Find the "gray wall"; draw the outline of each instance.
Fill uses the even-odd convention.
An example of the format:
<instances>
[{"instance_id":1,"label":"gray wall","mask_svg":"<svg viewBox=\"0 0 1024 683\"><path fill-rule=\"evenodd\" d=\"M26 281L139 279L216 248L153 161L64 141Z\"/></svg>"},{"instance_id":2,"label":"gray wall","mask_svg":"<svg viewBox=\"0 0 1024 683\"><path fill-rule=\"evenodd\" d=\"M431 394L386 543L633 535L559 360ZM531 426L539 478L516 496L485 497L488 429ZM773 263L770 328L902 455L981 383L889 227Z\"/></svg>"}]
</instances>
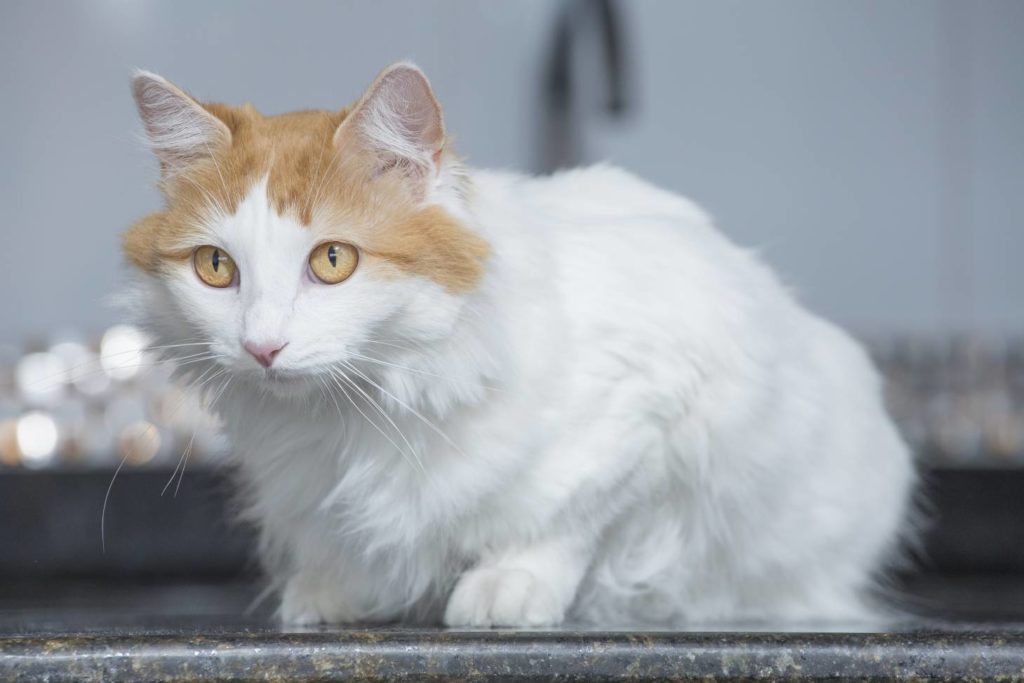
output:
<instances>
[{"instance_id":1,"label":"gray wall","mask_svg":"<svg viewBox=\"0 0 1024 683\"><path fill-rule=\"evenodd\" d=\"M862 331L894 330L1007 332L1024 330L1024 271L1017 263L1024 246L1024 4L1015 0L843 2L682 2L622 2L633 64L635 108L626 121L610 121L598 111L599 90L585 87L576 94L586 159L609 159L703 203L735 239L759 249L814 308ZM414 58L433 79L460 149L474 164L529 170L536 159L539 79L558 4L545 0L506 2L356 2L54 1L6 0L0 7L0 203L4 207L0 261L0 342L19 342L70 326L93 332L115 318L103 300L116 288L120 263L116 237L134 218L158 206L154 165L142 147L126 82L133 66L161 72L203 98L254 103L267 113L306 107L339 107L355 97L380 67L399 58Z\"/></svg>"}]
</instances>

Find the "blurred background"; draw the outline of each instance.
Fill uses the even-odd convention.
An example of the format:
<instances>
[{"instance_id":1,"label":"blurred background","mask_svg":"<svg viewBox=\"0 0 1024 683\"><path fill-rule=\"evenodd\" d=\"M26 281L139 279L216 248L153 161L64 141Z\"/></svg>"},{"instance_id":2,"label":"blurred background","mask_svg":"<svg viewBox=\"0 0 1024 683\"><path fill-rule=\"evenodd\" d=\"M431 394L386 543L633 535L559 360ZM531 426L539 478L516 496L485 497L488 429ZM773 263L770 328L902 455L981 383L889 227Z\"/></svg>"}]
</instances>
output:
<instances>
[{"instance_id":1,"label":"blurred background","mask_svg":"<svg viewBox=\"0 0 1024 683\"><path fill-rule=\"evenodd\" d=\"M908 438L927 463L946 468L1014 468L1024 464L1024 5L1016 0L778 0L771 2L716 0L323 1L9 0L0 5L0 203L4 208L0 277L0 491L21 526L0 525L0 536L17 545L34 528L51 541L70 520L84 519L73 534L87 540L55 550L9 551L0 568L27 567L45 557L65 568L92 552L94 567L139 560L138 546L122 543L123 555L97 556L99 507L114 467L152 469L155 494L140 483L112 496L106 538L132 538L132 523L158 524L140 510L153 501L186 452L198 478L228 450L198 401L181 393L143 351L145 340L108 305L123 268L117 237L133 220L158 206L156 165L145 148L127 83L135 66L159 72L204 100L253 103L266 114L301 108L339 108L356 98L381 67L402 58L416 61L433 81L458 149L472 165L541 173L589 162L610 161L703 204L732 239L759 250L809 306L865 339L890 379L888 399ZM198 503L174 513L203 524ZM78 473L79 479L44 480L39 472Z\"/></svg>"}]
</instances>

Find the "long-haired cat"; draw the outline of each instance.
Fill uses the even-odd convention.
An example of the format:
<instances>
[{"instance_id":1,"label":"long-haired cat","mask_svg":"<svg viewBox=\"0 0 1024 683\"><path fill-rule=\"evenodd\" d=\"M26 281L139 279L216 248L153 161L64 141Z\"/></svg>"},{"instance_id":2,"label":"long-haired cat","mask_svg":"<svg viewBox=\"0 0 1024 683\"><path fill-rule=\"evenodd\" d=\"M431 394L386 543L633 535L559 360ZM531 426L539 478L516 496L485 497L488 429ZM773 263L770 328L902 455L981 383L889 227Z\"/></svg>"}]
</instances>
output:
<instances>
[{"instance_id":1,"label":"long-haired cat","mask_svg":"<svg viewBox=\"0 0 1024 683\"><path fill-rule=\"evenodd\" d=\"M421 70L404 62L387 68L349 109L263 116L252 107L201 103L159 76L140 71L132 81L135 98L160 168L165 208L142 219L124 235L134 309L158 343L207 388L232 442L249 515L259 526L261 557L281 596L280 616L293 623L403 620L477 626L541 626L572 619L604 625L724 620L853 618L872 613L865 595L897 546L915 476L910 456L883 407L878 376L862 349L843 332L802 308L762 263L727 240L696 205L612 167L600 166L538 178L466 168L449 147L440 106Z\"/></svg>"}]
</instances>

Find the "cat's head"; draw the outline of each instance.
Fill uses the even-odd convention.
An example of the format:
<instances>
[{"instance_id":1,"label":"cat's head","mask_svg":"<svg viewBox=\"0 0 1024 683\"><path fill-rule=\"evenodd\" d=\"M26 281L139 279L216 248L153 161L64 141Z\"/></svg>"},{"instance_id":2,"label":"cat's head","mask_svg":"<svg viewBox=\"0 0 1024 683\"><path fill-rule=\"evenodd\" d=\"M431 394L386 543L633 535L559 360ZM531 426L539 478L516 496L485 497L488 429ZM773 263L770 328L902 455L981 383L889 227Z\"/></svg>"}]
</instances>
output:
<instances>
[{"instance_id":1,"label":"cat's head","mask_svg":"<svg viewBox=\"0 0 1024 683\"><path fill-rule=\"evenodd\" d=\"M162 346L177 350L178 358L208 356L230 373L283 396L317 387L323 373L363 357L386 356L384 346L415 348L450 335L468 295L480 284L489 246L467 225L462 174L447 147L441 108L421 70L405 63L386 68L353 106L339 111L304 111L265 117L251 107L201 103L158 75L139 71L132 80L133 92L150 144L160 163L165 209L142 218L123 235L124 252L139 274L134 304Z\"/></svg>"}]
</instances>

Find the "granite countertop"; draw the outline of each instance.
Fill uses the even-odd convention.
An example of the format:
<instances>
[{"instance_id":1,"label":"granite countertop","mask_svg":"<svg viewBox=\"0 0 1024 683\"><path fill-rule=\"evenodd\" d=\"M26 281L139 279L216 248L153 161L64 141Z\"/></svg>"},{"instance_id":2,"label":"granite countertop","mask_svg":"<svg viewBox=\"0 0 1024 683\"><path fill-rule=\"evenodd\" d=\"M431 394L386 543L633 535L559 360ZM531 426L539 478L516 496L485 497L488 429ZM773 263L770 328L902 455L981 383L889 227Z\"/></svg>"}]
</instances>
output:
<instances>
[{"instance_id":1,"label":"granite countertop","mask_svg":"<svg viewBox=\"0 0 1024 683\"><path fill-rule=\"evenodd\" d=\"M543 631L358 628L279 629L265 613L241 616L257 590L246 581L82 582L5 582L0 590L0 680L94 681L249 680L555 680L586 681L627 680L1024 680L1024 583L1011 576L925 579L912 588L917 611L933 613L897 621L882 629L843 625L806 625L784 632L763 624L726 630L596 631L572 627Z\"/></svg>"},{"instance_id":2,"label":"granite countertop","mask_svg":"<svg viewBox=\"0 0 1024 683\"><path fill-rule=\"evenodd\" d=\"M8 638L0 643L0 678L63 681L277 680L364 681L400 679L425 681L476 680L561 680L584 681L639 680L795 680L924 680L947 681L1024 679L1024 635L1021 631L999 632L929 630L883 634L649 632L511 631L462 632L394 630L339 630L296 634L256 629L164 632L159 630L119 634Z\"/></svg>"}]
</instances>

